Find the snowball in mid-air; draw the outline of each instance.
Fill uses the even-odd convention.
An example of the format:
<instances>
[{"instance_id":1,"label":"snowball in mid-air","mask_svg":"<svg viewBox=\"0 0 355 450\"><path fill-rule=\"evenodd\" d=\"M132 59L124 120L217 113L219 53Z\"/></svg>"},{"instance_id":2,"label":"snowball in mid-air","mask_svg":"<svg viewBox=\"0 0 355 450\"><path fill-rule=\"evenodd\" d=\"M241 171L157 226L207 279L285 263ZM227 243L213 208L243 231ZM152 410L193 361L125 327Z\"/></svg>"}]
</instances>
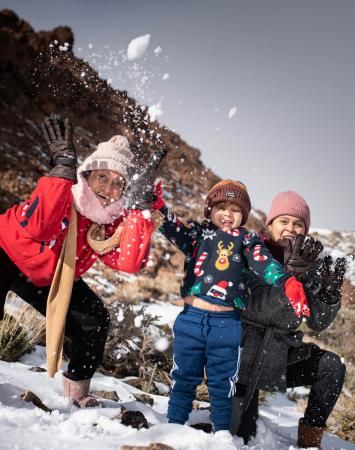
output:
<instances>
[{"instance_id":1,"label":"snowball in mid-air","mask_svg":"<svg viewBox=\"0 0 355 450\"><path fill-rule=\"evenodd\" d=\"M163 112L161 106L161 102L158 103L153 105L151 105L148 109L148 113L150 117L151 121L155 121L157 117L163 114Z\"/></svg>"},{"instance_id":2,"label":"snowball in mid-air","mask_svg":"<svg viewBox=\"0 0 355 450\"><path fill-rule=\"evenodd\" d=\"M154 50L155 55L159 55L162 51L162 48L159 46L157 46Z\"/></svg>"},{"instance_id":3,"label":"snowball in mid-air","mask_svg":"<svg viewBox=\"0 0 355 450\"><path fill-rule=\"evenodd\" d=\"M167 350L169 346L169 342L167 338L165 337L160 337L155 343L155 347L157 351L162 352L166 351Z\"/></svg>"},{"instance_id":4,"label":"snowball in mid-air","mask_svg":"<svg viewBox=\"0 0 355 450\"><path fill-rule=\"evenodd\" d=\"M164 73L163 78L162 76L162 80L164 80L164 81L169 79L170 75L169 73Z\"/></svg>"},{"instance_id":5,"label":"snowball in mid-air","mask_svg":"<svg viewBox=\"0 0 355 450\"><path fill-rule=\"evenodd\" d=\"M237 106L236 108L235 106L231 108L228 114L228 118L232 118L237 112Z\"/></svg>"},{"instance_id":6,"label":"snowball in mid-air","mask_svg":"<svg viewBox=\"0 0 355 450\"><path fill-rule=\"evenodd\" d=\"M128 60L132 61L141 58L147 49L150 41L150 34L140 36L134 39L129 43L127 51L127 56Z\"/></svg>"}]
</instances>

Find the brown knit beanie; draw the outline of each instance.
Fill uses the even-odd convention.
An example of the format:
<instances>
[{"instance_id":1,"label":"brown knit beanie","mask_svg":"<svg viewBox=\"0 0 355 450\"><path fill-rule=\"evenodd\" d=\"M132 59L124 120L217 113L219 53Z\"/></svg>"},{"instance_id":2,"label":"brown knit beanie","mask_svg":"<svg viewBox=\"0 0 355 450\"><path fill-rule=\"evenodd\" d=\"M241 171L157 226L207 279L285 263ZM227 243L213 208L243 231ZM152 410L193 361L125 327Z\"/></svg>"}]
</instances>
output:
<instances>
[{"instance_id":1,"label":"brown knit beanie","mask_svg":"<svg viewBox=\"0 0 355 450\"><path fill-rule=\"evenodd\" d=\"M205 206L204 213L206 218L209 218L211 213L212 208L218 203L225 201L229 201L236 204L241 208L243 217L241 225L245 224L248 218L251 208L251 204L249 196L246 187L243 183L239 181L228 180L223 180L214 185L208 193L205 202Z\"/></svg>"},{"instance_id":2,"label":"brown knit beanie","mask_svg":"<svg viewBox=\"0 0 355 450\"><path fill-rule=\"evenodd\" d=\"M267 216L266 223L266 227L276 218L283 215L288 215L296 217L300 219L304 222L305 228L305 233L307 234L309 230L310 224L310 210L308 205L304 199L297 193L293 191L286 191L277 194L274 198L272 202L270 210Z\"/></svg>"}]
</instances>

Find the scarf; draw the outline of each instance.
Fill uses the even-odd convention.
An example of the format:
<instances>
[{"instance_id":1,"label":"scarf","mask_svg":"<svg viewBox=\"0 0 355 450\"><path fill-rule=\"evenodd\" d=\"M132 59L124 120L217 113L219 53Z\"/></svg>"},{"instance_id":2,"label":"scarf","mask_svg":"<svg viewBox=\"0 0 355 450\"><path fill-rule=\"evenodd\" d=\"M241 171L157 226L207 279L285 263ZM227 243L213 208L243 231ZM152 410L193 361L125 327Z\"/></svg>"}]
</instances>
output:
<instances>
[{"instance_id":1,"label":"scarf","mask_svg":"<svg viewBox=\"0 0 355 450\"><path fill-rule=\"evenodd\" d=\"M108 224L113 223L116 219L124 214L124 200L122 197L118 200L105 207L101 205L101 203L87 183L87 182L83 175L79 173L78 178L78 182L72 188L74 203L76 210L85 217L97 224Z\"/></svg>"},{"instance_id":2,"label":"scarf","mask_svg":"<svg viewBox=\"0 0 355 450\"><path fill-rule=\"evenodd\" d=\"M46 342L47 364L47 372L50 377L54 376L61 366L63 347L65 323L71 297L74 280L75 272L77 233L77 214L73 205L71 215L68 231L64 241L62 247L47 300L46 319Z\"/></svg>"}]
</instances>

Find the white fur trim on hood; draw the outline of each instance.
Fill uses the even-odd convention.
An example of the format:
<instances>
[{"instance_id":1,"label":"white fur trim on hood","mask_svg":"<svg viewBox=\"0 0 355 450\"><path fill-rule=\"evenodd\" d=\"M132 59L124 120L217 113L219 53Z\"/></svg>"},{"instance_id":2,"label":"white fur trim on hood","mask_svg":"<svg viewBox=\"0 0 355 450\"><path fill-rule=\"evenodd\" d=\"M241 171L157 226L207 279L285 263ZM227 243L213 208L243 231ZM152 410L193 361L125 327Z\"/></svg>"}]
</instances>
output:
<instances>
[{"instance_id":1,"label":"white fur trim on hood","mask_svg":"<svg viewBox=\"0 0 355 450\"><path fill-rule=\"evenodd\" d=\"M76 210L85 217L91 220L92 222L100 224L109 224L113 222L124 213L124 200L122 197L118 200L105 207L100 202L93 191L92 191L83 175L79 174L77 184L73 185L72 190L73 197Z\"/></svg>"}]
</instances>

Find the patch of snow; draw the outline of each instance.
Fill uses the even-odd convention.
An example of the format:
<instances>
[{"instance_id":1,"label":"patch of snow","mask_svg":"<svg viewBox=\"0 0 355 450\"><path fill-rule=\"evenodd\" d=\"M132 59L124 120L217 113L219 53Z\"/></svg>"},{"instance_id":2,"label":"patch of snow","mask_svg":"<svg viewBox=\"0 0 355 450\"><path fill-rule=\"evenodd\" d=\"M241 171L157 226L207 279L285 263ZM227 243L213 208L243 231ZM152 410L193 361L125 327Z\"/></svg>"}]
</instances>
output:
<instances>
[{"instance_id":1,"label":"patch of snow","mask_svg":"<svg viewBox=\"0 0 355 450\"><path fill-rule=\"evenodd\" d=\"M181 312L182 308L183 307L161 302L148 303L150 304L142 303L133 306L134 311L139 311L143 306L146 308L146 312L153 316L158 316L157 324L161 325L168 324L171 328L175 320L177 315Z\"/></svg>"},{"instance_id":2,"label":"patch of snow","mask_svg":"<svg viewBox=\"0 0 355 450\"><path fill-rule=\"evenodd\" d=\"M169 347L169 341L166 337L162 337L155 341L155 347L157 351L161 352L165 352Z\"/></svg>"},{"instance_id":3,"label":"patch of snow","mask_svg":"<svg viewBox=\"0 0 355 450\"><path fill-rule=\"evenodd\" d=\"M157 118L157 117L162 115L163 114L161 102L159 102L156 104L151 105L148 109L148 113L150 117L151 121L155 121Z\"/></svg>"},{"instance_id":4,"label":"patch of snow","mask_svg":"<svg viewBox=\"0 0 355 450\"><path fill-rule=\"evenodd\" d=\"M333 230L320 228L314 228L310 227L309 232L312 233L316 233L320 235L327 236L328 236L333 233Z\"/></svg>"},{"instance_id":5,"label":"patch of snow","mask_svg":"<svg viewBox=\"0 0 355 450\"><path fill-rule=\"evenodd\" d=\"M151 406L137 401L133 394L144 393L121 380L95 373L91 386L93 391L116 391L120 401L102 400L104 408L77 409L63 396L61 371L57 373L54 378L49 378L46 373L35 372L28 370L33 365L45 366L44 349L37 346L36 352L16 363L8 363L0 361L0 446L1 450L47 450L49 443L52 450L75 450L79 448L90 450L116 450L125 445L144 446L159 442L170 446L177 450L227 450L226 445L214 436L192 428L187 425L168 424L166 416L168 401L168 396L152 395L155 403ZM241 438L234 437L235 448L247 448L251 450L287 450L296 449L297 422L300 416L295 403L290 401L284 395L278 394L269 398L266 404L261 406L257 436L253 438L248 447L244 447ZM128 410L142 412L148 421L149 429L138 430L122 424L118 417L122 407ZM354 445L326 432L321 445L328 450L354 450ZM35 393L53 412L47 413L20 399L21 394L28 389ZM208 409L192 410L188 424L203 422L210 423ZM166 386L159 382L158 389L160 393L166 394ZM207 403L201 402L201 406L206 407Z\"/></svg>"}]
</instances>

